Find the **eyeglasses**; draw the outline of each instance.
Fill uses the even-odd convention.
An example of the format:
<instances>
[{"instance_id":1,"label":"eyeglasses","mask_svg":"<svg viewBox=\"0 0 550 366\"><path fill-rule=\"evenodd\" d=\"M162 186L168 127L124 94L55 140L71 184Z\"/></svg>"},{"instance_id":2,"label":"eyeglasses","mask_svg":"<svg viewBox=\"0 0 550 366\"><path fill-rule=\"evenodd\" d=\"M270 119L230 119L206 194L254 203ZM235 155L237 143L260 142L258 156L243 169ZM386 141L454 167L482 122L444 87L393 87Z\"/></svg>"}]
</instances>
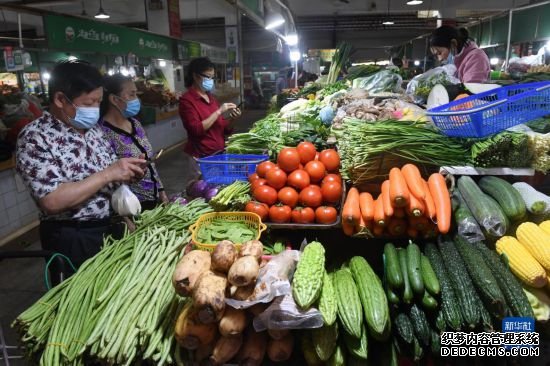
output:
<instances>
[{"instance_id":1,"label":"eyeglasses","mask_svg":"<svg viewBox=\"0 0 550 366\"><path fill-rule=\"evenodd\" d=\"M199 75L207 79L211 79L210 80L214 79L215 76L211 76L204 74L200 73Z\"/></svg>"}]
</instances>

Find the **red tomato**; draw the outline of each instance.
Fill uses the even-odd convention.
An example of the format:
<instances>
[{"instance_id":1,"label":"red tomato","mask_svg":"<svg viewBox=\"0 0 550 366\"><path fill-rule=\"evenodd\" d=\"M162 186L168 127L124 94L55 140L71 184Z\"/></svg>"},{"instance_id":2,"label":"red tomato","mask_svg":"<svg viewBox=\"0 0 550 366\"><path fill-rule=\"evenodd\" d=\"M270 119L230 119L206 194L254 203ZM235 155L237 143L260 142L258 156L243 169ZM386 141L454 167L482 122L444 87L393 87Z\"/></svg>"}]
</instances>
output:
<instances>
[{"instance_id":1,"label":"red tomato","mask_svg":"<svg viewBox=\"0 0 550 366\"><path fill-rule=\"evenodd\" d=\"M330 172L333 172L338 170L340 166L340 158L338 153L333 149L326 149L328 150L324 150L320 153L319 160L325 165L326 169Z\"/></svg>"},{"instance_id":2,"label":"red tomato","mask_svg":"<svg viewBox=\"0 0 550 366\"><path fill-rule=\"evenodd\" d=\"M268 185L278 190L285 186L287 181L287 174L282 170L278 168L276 169L270 169L266 174L266 178Z\"/></svg>"},{"instance_id":3,"label":"red tomato","mask_svg":"<svg viewBox=\"0 0 550 366\"><path fill-rule=\"evenodd\" d=\"M325 177L326 171L325 167L322 162L318 161L310 161L310 162L306 164L305 169L307 173L308 173L310 177L312 182L319 182Z\"/></svg>"},{"instance_id":4,"label":"red tomato","mask_svg":"<svg viewBox=\"0 0 550 366\"><path fill-rule=\"evenodd\" d=\"M337 212L335 208L334 207L326 206L322 206L320 207L319 207L315 210L315 214L316 222L320 224L331 224L335 222L336 222L337 216Z\"/></svg>"},{"instance_id":5,"label":"red tomato","mask_svg":"<svg viewBox=\"0 0 550 366\"><path fill-rule=\"evenodd\" d=\"M305 170L301 170L299 169L294 171L288 176L288 181L287 179L288 185L289 185L297 189L297 190L301 190L305 188L310 185L310 178L308 174Z\"/></svg>"},{"instance_id":6,"label":"red tomato","mask_svg":"<svg viewBox=\"0 0 550 366\"><path fill-rule=\"evenodd\" d=\"M291 211L292 211L290 207L285 205L280 206L278 205L273 205L269 210L269 217L272 222L279 223L285 223L290 221L291 217Z\"/></svg>"},{"instance_id":7,"label":"red tomato","mask_svg":"<svg viewBox=\"0 0 550 366\"><path fill-rule=\"evenodd\" d=\"M300 161L302 164L306 164L310 161L314 160L317 153L315 146L315 145L310 142L305 141L298 144L297 149L298 152L300 157Z\"/></svg>"},{"instance_id":8,"label":"red tomato","mask_svg":"<svg viewBox=\"0 0 550 366\"><path fill-rule=\"evenodd\" d=\"M266 176L267 171L269 170L277 167L276 164L273 163L269 161L266 161L259 164L256 169L256 172L260 178L265 178Z\"/></svg>"},{"instance_id":9,"label":"red tomato","mask_svg":"<svg viewBox=\"0 0 550 366\"><path fill-rule=\"evenodd\" d=\"M258 214L262 220L265 220L268 216L269 212L269 208L266 204L255 201L251 201L246 204L245 209L246 212L250 212Z\"/></svg>"},{"instance_id":10,"label":"red tomato","mask_svg":"<svg viewBox=\"0 0 550 366\"><path fill-rule=\"evenodd\" d=\"M315 214L312 208L307 207L301 208L303 207L299 207L292 210L291 216L292 222L296 223L305 224L311 223L314 222L315 216Z\"/></svg>"},{"instance_id":11,"label":"red tomato","mask_svg":"<svg viewBox=\"0 0 550 366\"><path fill-rule=\"evenodd\" d=\"M300 157L296 148L283 148L279 153L277 161L280 168L284 170L285 172L289 173L299 168L300 161Z\"/></svg>"},{"instance_id":12,"label":"red tomato","mask_svg":"<svg viewBox=\"0 0 550 366\"><path fill-rule=\"evenodd\" d=\"M249 175L248 178L249 183L251 183L256 180L260 179L260 178L257 173L253 173Z\"/></svg>"},{"instance_id":13,"label":"red tomato","mask_svg":"<svg viewBox=\"0 0 550 366\"><path fill-rule=\"evenodd\" d=\"M320 156L319 152L317 152L314 160L318 161L319 159L319 154Z\"/></svg>"},{"instance_id":14,"label":"red tomato","mask_svg":"<svg viewBox=\"0 0 550 366\"><path fill-rule=\"evenodd\" d=\"M283 187L278 193L278 197L279 201L285 205L289 206L293 209L297 204L299 199L299 195L294 188L288 187Z\"/></svg>"},{"instance_id":15,"label":"red tomato","mask_svg":"<svg viewBox=\"0 0 550 366\"><path fill-rule=\"evenodd\" d=\"M251 192L254 192L256 188L265 185L267 185L267 180L262 178L258 178L260 179L255 180L252 182L251 183Z\"/></svg>"},{"instance_id":16,"label":"red tomato","mask_svg":"<svg viewBox=\"0 0 550 366\"><path fill-rule=\"evenodd\" d=\"M273 188L269 186L265 185L258 187L253 191L253 195L256 200L260 202L264 203L270 206L276 203L277 199L277 191Z\"/></svg>"},{"instance_id":17,"label":"red tomato","mask_svg":"<svg viewBox=\"0 0 550 366\"><path fill-rule=\"evenodd\" d=\"M342 179L340 175L336 174L327 174L324 179L323 177L322 184L333 182L336 182L342 184Z\"/></svg>"},{"instance_id":18,"label":"red tomato","mask_svg":"<svg viewBox=\"0 0 550 366\"><path fill-rule=\"evenodd\" d=\"M323 184L321 188L322 192L322 195L324 202L331 203L337 203L340 201L342 194L342 186L340 183L336 182L328 182Z\"/></svg>"},{"instance_id":19,"label":"red tomato","mask_svg":"<svg viewBox=\"0 0 550 366\"><path fill-rule=\"evenodd\" d=\"M298 167L298 169L303 170L304 168L304 166L300 163Z\"/></svg>"},{"instance_id":20,"label":"red tomato","mask_svg":"<svg viewBox=\"0 0 550 366\"><path fill-rule=\"evenodd\" d=\"M321 206L323 198L320 188L315 186L309 186L301 191L299 197L301 204L307 207L317 208L317 207Z\"/></svg>"}]
</instances>

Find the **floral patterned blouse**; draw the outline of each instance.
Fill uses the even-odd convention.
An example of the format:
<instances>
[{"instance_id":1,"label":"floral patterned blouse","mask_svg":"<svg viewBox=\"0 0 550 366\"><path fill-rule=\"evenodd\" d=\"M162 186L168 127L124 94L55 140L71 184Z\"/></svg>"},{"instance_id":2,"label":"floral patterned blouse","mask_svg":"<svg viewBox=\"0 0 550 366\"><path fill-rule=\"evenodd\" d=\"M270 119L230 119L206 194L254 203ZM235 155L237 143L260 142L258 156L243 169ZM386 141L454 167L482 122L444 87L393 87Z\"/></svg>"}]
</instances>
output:
<instances>
[{"instance_id":1,"label":"floral patterned blouse","mask_svg":"<svg viewBox=\"0 0 550 366\"><path fill-rule=\"evenodd\" d=\"M16 168L28 187L35 202L53 192L63 183L81 181L90 176L105 169L116 161L116 156L112 151L100 127L96 126L82 134L72 127L60 121L46 111L42 116L29 124L22 130L17 140L16 157ZM111 184L106 186L78 207L56 215L51 215L41 212L40 216L41 220L90 220L106 218L110 216L110 197L116 186Z\"/></svg>"},{"instance_id":2,"label":"floral patterned blouse","mask_svg":"<svg viewBox=\"0 0 550 366\"><path fill-rule=\"evenodd\" d=\"M100 124L104 134L105 134L113 152L120 158L137 157L143 155L147 158L152 158L154 155L152 147L141 124L137 119L128 118L132 125L132 132L130 133L113 125L105 120L100 120ZM145 171L145 175L142 180L129 186L133 193L137 196L140 201L159 201L159 192L164 190L154 163L150 163Z\"/></svg>"}]
</instances>

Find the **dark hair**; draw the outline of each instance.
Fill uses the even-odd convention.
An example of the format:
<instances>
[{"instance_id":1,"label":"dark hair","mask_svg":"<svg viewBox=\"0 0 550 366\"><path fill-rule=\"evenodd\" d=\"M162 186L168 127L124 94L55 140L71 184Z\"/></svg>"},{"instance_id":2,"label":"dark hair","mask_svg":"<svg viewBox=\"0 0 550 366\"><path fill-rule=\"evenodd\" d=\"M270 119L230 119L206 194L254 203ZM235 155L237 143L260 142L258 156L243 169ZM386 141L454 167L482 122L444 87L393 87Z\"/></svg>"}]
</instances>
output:
<instances>
[{"instance_id":1,"label":"dark hair","mask_svg":"<svg viewBox=\"0 0 550 366\"><path fill-rule=\"evenodd\" d=\"M215 65L209 58L205 57L194 58L189 64L184 78L185 87L188 88L192 86L194 81L194 74L199 75L210 69L214 69Z\"/></svg>"},{"instance_id":2,"label":"dark hair","mask_svg":"<svg viewBox=\"0 0 550 366\"><path fill-rule=\"evenodd\" d=\"M457 42L457 52L460 52L462 49L470 40L468 31L464 28L460 28L458 29L454 27L446 25L443 25L433 31L430 40L430 45L436 47L440 47L451 48L451 42L454 38Z\"/></svg>"},{"instance_id":3,"label":"dark hair","mask_svg":"<svg viewBox=\"0 0 550 366\"><path fill-rule=\"evenodd\" d=\"M403 67L403 63L402 59L398 57L395 57L391 59L392 64L395 66L400 68Z\"/></svg>"},{"instance_id":4,"label":"dark hair","mask_svg":"<svg viewBox=\"0 0 550 366\"><path fill-rule=\"evenodd\" d=\"M57 63L52 72L49 82L49 96L50 102L53 102L56 92L63 92L71 101L85 93L88 93L102 86L102 76L98 69L87 62L80 60L71 60Z\"/></svg>"},{"instance_id":5,"label":"dark hair","mask_svg":"<svg viewBox=\"0 0 550 366\"><path fill-rule=\"evenodd\" d=\"M120 74L115 74L111 76L106 76L103 80L104 93L102 101L100 105L100 116L103 117L107 112L109 108L110 104L109 99L110 95L115 95L119 96L123 89L125 83L132 81L131 77Z\"/></svg>"}]
</instances>

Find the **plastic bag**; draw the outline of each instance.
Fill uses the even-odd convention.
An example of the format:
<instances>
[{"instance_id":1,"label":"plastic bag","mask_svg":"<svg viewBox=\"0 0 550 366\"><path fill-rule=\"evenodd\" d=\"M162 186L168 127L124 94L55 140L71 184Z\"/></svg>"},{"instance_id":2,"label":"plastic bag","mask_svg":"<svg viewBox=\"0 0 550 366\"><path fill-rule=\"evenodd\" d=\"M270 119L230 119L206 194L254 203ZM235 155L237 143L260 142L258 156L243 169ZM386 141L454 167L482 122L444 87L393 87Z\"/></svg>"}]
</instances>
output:
<instances>
[{"instance_id":1,"label":"plastic bag","mask_svg":"<svg viewBox=\"0 0 550 366\"><path fill-rule=\"evenodd\" d=\"M286 250L281 253L273 257L265 266L261 268L257 279L254 292L250 298L244 301L226 298L226 304L237 309L245 309L259 303L270 303L274 298L290 294L292 293L291 282L299 258L300 252L295 250Z\"/></svg>"},{"instance_id":2,"label":"plastic bag","mask_svg":"<svg viewBox=\"0 0 550 366\"><path fill-rule=\"evenodd\" d=\"M121 216L125 217L128 216L138 216L141 212L141 205L137 197L132 192L127 185L122 184L115 191L112 196L111 201L112 206L115 212Z\"/></svg>"},{"instance_id":3,"label":"plastic bag","mask_svg":"<svg viewBox=\"0 0 550 366\"><path fill-rule=\"evenodd\" d=\"M358 78L353 80L353 88L360 88L366 90L371 94L384 93L397 93L401 91L402 77L398 74L389 70L384 70L367 77Z\"/></svg>"},{"instance_id":4,"label":"plastic bag","mask_svg":"<svg viewBox=\"0 0 550 366\"><path fill-rule=\"evenodd\" d=\"M475 219L459 191L455 190L453 193L452 201L453 205L453 215L456 221L458 234L468 242L473 243L485 240L483 233L478 223Z\"/></svg>"},{"instance_id":5,"label":"plastic bag","mask_svg":"<svg viewBox=\"0 0 550 366\"><path fill-rule=\"evenodd\" d=\"M322 315L319 310L312 308L305 310L299 309L294 300L291 293L277 298L267 309L253 320L254 329L259 332L269 329L309 329L322 327L323 323Z\"/></svg>"},{"instance_id":6,"label":"plastic bag","mask_svg":"<svg viewBox=\"0 0 550 366\"><path fill-rule=\"evenodd\" d=\"M448 85L451 84L459 84L460 80L455 77L457 70L456 66L453 64L449 64L443 66L437 67L415 77L407 84L406 94L412 96L416 103L424 103L433 87L438 84Z\"/></svg>"}]
</instances>

